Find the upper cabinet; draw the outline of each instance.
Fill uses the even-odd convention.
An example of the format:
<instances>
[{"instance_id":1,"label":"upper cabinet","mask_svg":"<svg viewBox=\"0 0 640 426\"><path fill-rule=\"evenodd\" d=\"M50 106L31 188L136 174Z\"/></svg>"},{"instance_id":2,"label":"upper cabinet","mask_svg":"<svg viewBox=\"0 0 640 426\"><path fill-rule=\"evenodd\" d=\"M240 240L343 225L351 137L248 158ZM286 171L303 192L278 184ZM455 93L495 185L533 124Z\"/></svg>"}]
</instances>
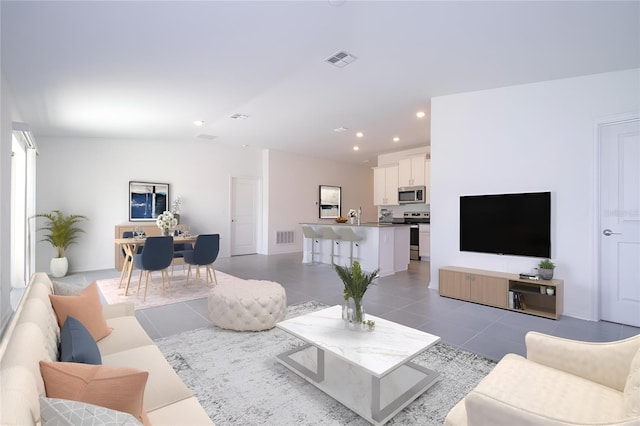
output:
<instances>
[{"instance_id":1,"label":"upper cabinet","mask_svg":"<svg viewBox=\"0 0 640 426\"><path fill-rule=\"evenodd\" d=\"M427 184L426 164L425 155L417 156L399 160L398 175L398 187L417 186L422 186Z\"/></svg>"},{"instance_id":2,"label":"upper cabinet","mask_svg":"<svg viewBox=\"0 0 640 426\"><path fill-rule=\"evenodd\" d=\"M374 168L374 205L381 206L398 205L398 176L399 166L390 166L388 167L380 167Z\"/></svg>"}]
</instances>

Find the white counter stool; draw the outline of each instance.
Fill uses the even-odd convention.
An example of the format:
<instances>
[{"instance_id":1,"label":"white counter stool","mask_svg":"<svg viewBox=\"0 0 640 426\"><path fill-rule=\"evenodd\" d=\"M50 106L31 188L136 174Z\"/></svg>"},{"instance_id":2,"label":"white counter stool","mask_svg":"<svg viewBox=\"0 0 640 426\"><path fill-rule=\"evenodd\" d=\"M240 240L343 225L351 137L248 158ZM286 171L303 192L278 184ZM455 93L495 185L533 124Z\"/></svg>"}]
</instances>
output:
<instances>
[{"instance_id":1,"label":"white counter stool","mask_svg":"<svg viewBox=\"0 0 640 426\"><path fill-rule=\"evenodd\" d=\"M316 231L312 227L307 225L303 225L302 228L304 238L311 239L312 248L311 249L311 263L315 262L314 261L314 254L316 253L314 250L316 243L319 243L319 239L322 238L322 234Z\"/></svg>"},{"instance_id":2,"label":"white counter stool","mask_svg":"<svg viewBox=\"0 0 640 426\"><path fill-rule=\"evenodd\" d=\"M364 238L363 236L359 235L350 227L342 227L339 231L341 237L343 241L348 241L351 243L350 248L350 264L353 265L353 249L354 245L358 248L358 242L363 240Z\"/></svg>"},{"instance_id":3,"label":"white counter stool","mask_svg":"<svg viewBox=\"0 0 640 426\"><path fill-rule=\"evenodd\" d=\"M339 245L339 241L341 237L332 227L328 226L324 226L321 230L323 239L331 240L331 264L335 264L334 259L335 254L334 253L334 249L335 245Z\"/></svg>"}]
</instances>

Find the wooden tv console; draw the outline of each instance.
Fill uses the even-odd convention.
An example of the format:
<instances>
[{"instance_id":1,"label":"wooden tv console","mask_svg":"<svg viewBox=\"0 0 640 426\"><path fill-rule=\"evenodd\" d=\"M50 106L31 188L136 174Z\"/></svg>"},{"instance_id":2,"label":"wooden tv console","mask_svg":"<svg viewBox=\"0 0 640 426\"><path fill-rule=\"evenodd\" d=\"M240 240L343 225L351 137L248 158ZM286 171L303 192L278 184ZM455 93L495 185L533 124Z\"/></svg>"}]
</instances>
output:
<instances>
[{"instance_id":1,"label":"wooden tv console","mask_svg":"<svg viewBox=\"0 0 640 426\"><path fill-rule=\"evenodd\" d=\"M460 267L450 266L439 269L439 292L441 296L467 301L557 320L562 313L563 299L563 281L558 279L546 280L521 279L518 274L512 274ZM510 292L521 294L522 308L518 309L510 307ZM547 287L551 287L555 290L553 295L549 295L545 292Z\"/></svg>"}]
</instances>

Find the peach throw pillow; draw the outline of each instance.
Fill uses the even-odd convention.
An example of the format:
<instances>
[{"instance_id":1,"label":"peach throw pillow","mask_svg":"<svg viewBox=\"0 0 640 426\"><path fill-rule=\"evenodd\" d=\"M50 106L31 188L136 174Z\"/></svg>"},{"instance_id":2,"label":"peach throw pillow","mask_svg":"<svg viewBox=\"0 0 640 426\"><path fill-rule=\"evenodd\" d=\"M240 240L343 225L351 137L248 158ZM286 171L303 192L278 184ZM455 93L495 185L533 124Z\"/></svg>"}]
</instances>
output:
<instances>
[{"instance_id":1,"label":"peach throw pillow","mask_svg":"<svg viewBox=\"0 0 640 426\"><path fill-rule=\"evenodd\" d=\"M50 300L57 317L59 327L63 326L66 320L67 316L71 315L84 325L95 340L98 341L111 333L111 328L109 328L104 318L97 283L95 281L74 296L49 295Z\"/></svg>"},{"instance_id":2,"label":"peach throw pillow","mask_svg":"<svg viewBox=\"0 0 640 426\"><path fill-rule=\"evenodd\" d=\"M46 396L50 398L58 398L84 402L124 412L131 414L142 421L146 420L146 414L143 409L143 401L144 391L148 377L148 372L132 368L62 362L54 362L40 361L40 370L45 386Z\"/></svg>"}]
</instances>

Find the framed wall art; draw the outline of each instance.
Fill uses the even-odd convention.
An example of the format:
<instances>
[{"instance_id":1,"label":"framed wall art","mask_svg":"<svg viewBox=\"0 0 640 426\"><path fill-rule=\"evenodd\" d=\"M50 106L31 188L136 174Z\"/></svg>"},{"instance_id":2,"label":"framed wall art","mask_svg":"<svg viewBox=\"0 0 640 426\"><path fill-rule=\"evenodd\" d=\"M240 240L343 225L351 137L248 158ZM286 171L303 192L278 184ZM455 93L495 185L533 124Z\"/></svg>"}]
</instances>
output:
<instances>
[{"instance_id":1,"label":"framed wall art","mask_svg":"<svg viewBox=\"0 0 640 426\"><path fill-rule=\"evenodd\" d=\"M169 183L161 183L129 181L129 220L133 222L138 221L153 221L166 210L169 210Z\"/></svg>"},{"instance_id":2,"label":"framed wall art","mask_svg":"<svg viewBox=\"0 0 640 426\"><path fill-rule=\"evenodd\" d=\"M319 185L319 219L333 219L338 218L341 214L341 187L337 186Z\"/></svg>"}]
</instances>

